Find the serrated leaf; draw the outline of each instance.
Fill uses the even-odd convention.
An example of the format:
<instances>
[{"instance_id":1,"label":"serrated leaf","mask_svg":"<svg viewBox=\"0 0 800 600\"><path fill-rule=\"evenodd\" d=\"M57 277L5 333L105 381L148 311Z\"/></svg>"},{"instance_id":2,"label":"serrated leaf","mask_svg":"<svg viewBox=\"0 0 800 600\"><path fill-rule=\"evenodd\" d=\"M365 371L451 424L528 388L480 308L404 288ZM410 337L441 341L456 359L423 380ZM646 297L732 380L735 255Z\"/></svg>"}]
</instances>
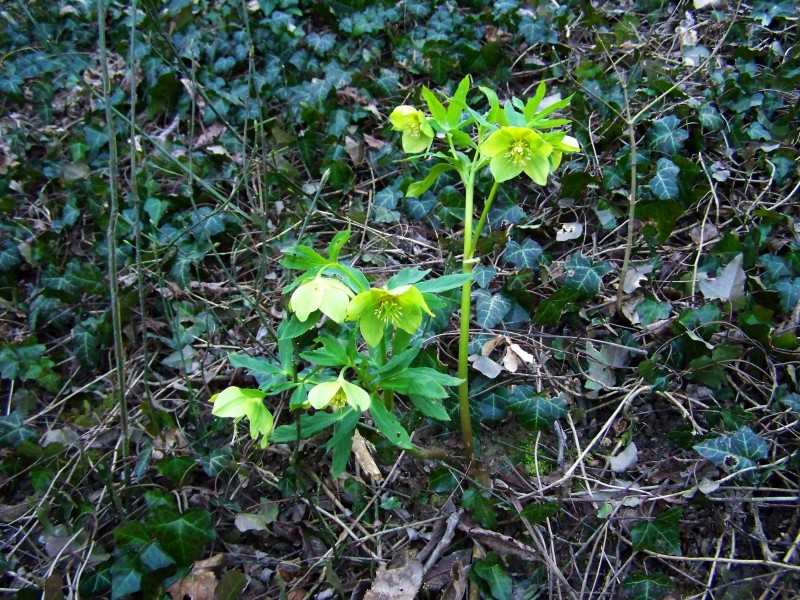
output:
<instances>
[{"instance_id":1,"label":"serrated leaf","mask_svg":"<svg viewBox=\"0 0 800 600\"><path fill-rule=\"evenodd\" d=\"M476 320L481 327L488 329L492 329L498 325L512 308L512 302L500 293L492 294L485 290L476 290L475 295L477 297L476 306Z\"/></svg>"},{"instance_id":2,"label":"serrated leaf","mask_svg":"<svg viewBox=\"0 0 800 600\"><path fill-rule=\"evenodd\" d=\"M754 433L750 428L745 426L730 435L710 439L692 447L700 454L717 466L732 472L755 467L758 460L766 459L768 452L767 442ZM744 473L746 479L751 481L755 480L755 472Z\"/></svg>"},{"instance_id":3,"label":"serrated leaf","mask_svg":"<svg viewBox=\"0 0 800 600\"><path fill-rule=\"evenodd\" d=\"M199 558L205 543L217 539L210 513L206 509L192 508L181 514L169 509L162 509L153 511L147 525L167 552L179 565L187 566Z\"/></svg>"},{"instance_id":4,"label":"serrated leaf","mask_svg":"<svg viewBox=\"0 0 800 600\"><path fill-rule=\"evenodd\" d=\"M642 326L646 327L657 321L663 320L669 317L671 310L671 305L667 302L660 302L651 298L646 298L636 306L636 312L639 317Z\"/></svg>"},{"instance_id":5,"label":"serrated leaf","mask_svg":"<svg viewBox=\"0 0 800 600\"><path fill-rule=\"evenodd\" d=\"M667 115L664 117L653 121L648 136L651 148L668 155L672 156L680 153L684 143L689 136L688 132L684 129L680 128L680 119L674 115Z\"/></svg>"},{"instance_id":6,"label":"serrated leaf","mask_svg":"<svg viewBox=\"0 0 800 600\"><path fill-rule=\"evenodd\" d=\"M449 421L450 419L446 409L442 404L441 401L414 394L409 394L408 398L415 407L419 411L426 416L442 421Z\"/></svg>"},{"instance_id":7,"label":"serrated leaf","mask_svg":"<svg viewBox=\"0 0 800 600\"><path fill-rule=\"evenodd\" d=\"M630 574L626 579L622 586L630 600L662 600L672 589L674 585L671 578L661 573L653 573L647 574L637 571Z\"/></svg>"},{"instance_id":8,"label":"serrated leaf","mask_svg":"<svg viewBox=\"0 0 800 600\"><path fill-rule=\"evenodd\" d=\"M564 281L564 285L569 288L577 290L583 298L591 298L599 293L602 281L602 276L610 272L612 268L610 264L606 262L593 263L588 259L576 252L569 257L564 266L566 276Z\"/></svg>"},{"instance_id":9,"label":"serrated leaf","mask_svg":"<svg viewBox=\"0 0 800 600\"><path fill-rule=\"evenodd\" d=\"M471 273L455 273L419 282L415 287L421 292L426 293L436 294L461 287L465 283L471 279Z\"/></svg>"},{"instance_id":10,"label":"serrated leaf","mask_svg":"<svg viewBox=\"0 0 800 600\"><path fill-rule=\"evenodd\" d=\"M24 420L21 414L16 410L7 415L0 416L0 447L13 447L15 448L25 440L36 437L36 431L32 428L24 425Z\"/></svg>"},{"instance_id":11,"label":"serrated leaf","mask_svg":"<svg viewBox=\"0 0 800 600\"><path fill-rule=\"evenodd\" d=\"M492 596L496 600L510 600L512 597L512 591L513 587L511 578L503 567L497 554L490 551L484 559L475 561L472 568L474 569L476 575L486 582L489 586Z\"/></svg>"},{"instance_id":12,"label":"serrated leaf","mask_svg":"<svg viewBox=\"0 0 800 600\"><path fill-rule=\"evenodd\" d=\"M349 406L335 412L319 411L311 415L304 414L299 416L300 424L300 439L306 439L322 431L350 414L354 410ZM270 441L274 443L285 443L297 440L297 426L294 423L281 426L275 429L270 436Z\"/></svg>"},{"instance_id":13,"label":"serrated leaf","mask_svg":"<svg viewBox=\"0 0 800 600\"><path fill-rule=\"evenodd\" d=\"M470 514L476 522L489 529L494 529L497 524L497 517L493 502L489 497L474 487L470 487L463 493L461 504Z\"/></svg>"},{"instance_id":14,"label":"serrated leaf","mask_svg":"<svg viewBox=\"0 0 800 600\"><path fill-rule=\"evenodd\" d=\"M413 447L410 441L410 437L397 418L391 413L387 409L380 401L373 401L369 409L370 414L372 417L376 427L392 444L405 449L409 449Z\"/></svg>"},{"instance_id":15,"label":"serrated leaf","mask_svg":"<svg viewBox=\"0 0 800 600\"><path fill-rule=\"evenodd\" d=\"M507 407L519 420L522 427L533 431L548 430L552 428L553 422L567 414L566 402L561 397L549 398L541 394L537 394L531 386L518 385L509 396Z\"/></svg>"},{"instance_id":16,"label":"serrated leaf","mask_svg":"<svg viewBox=\"0 0 800 600\"><path fill-rule=\"evenodd\" d=\"M667 158L662 158L657 161L657 168L656 172L647 185L647 186L659 200L671 200L677 197L679 192L678 179L680 168Z\"/></svg>"},{"instance_id":17,"label":"serrated leaf","mask_svg":"<svg viewBox=\"0 0 800 600\"><path fill-rule=\"evenodd\" d=\"M644 550L677 556L681 555L679 528L679 524L682 512L681 508L672 508L662 513L653 520L640 523L631 528L631 535L633 551Z\"/></svg>"},{"instance_id":18,"label":"serrated leaf","mask_svg":"<svg viewBox=\"0 0 800 600\"><path fill-rule=\"evenodd\" d=\"M709 279L707 274L703 273L698 273L698 285L705 298L710 300L715 299L719 299L725 301L736 300L745 296L745 290L746 276L742 267L743 258L743 254L738 254L718 273L716 279Z\"/></svg>"},{"instance_id":19,"label":"serrated leaf","mask_svg":"<svg viewBox=\"0 0 800 600\"><path fill-rule=\"evenodd\" d=\"M539 265L539 259L543 251L540 245L534 240L528 238L523 241L522 245L512 240L508 242L504 251L503 256L505 261L513 264L517 270L528 269L536 269Z\"/></svg>"}]
</instances>

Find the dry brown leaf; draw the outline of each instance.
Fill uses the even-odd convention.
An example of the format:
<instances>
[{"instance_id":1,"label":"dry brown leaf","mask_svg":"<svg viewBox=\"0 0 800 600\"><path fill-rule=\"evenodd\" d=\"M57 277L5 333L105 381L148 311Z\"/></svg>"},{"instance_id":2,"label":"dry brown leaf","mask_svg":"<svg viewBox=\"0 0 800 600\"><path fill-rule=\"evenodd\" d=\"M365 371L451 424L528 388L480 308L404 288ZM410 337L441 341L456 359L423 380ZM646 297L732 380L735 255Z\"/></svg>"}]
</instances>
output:
<instances>
[{"instance_id":1,"label":"dry brown leaf","mask_svg":"<svg viewBox=\"0 0 800 600\"><path fill-rule=\"evenodd\" d=\"M482 356L489 356L496 347L505 341L504 336L500 335L496 335L495 337L489 340L483 344L481 348L481 352Z\"/></svg>"},{"instance_id":2,"label":"dry brown leaf","mask_svg":"<svg viewBox=\"0 0 800 600\"><path fill-rule=\"evenodd\" d=\"M214 600L214 595L217 584L217 580L213 572L209 570L193 570L190 574L172 584L167 590L173 600Z\"/></svg>"},{"instance_id":3,"label":"dry brown leaf","mask_svg":"<svg viewBox=\"0 0 800 600\"><path fill-rule=\"evenodd\" d=\"M415 600L421 586L424 573L422 563L415 558L406 558L402 566L387 569L385 565L380 565L375 579L371 588L364 596L364 600Z\"/></svg>"},{"instance_id":4,"label":"dry brown leaf","mask_svg":"<svg viewBox=\"0 0 800 600\"><path fill-rule=\"evenodd\" d=\"M383 476L370 451L368 444L356 429L354 434L352 448L353 452L358 463L364 471L374 482L379 483L383 481Z\"/></svg>"},{"instance_id":5,"label":"dry brown leaf","mask_svg":"<svg viewBox=\"0 0 800 600\"><path fill-rule=\"evenodd\" d=\"M441 595L441 600L462 600L467 590L468 581L462 561L456 561L452 564L451 571L451 580Z\"/></svg>"}]
</instances>

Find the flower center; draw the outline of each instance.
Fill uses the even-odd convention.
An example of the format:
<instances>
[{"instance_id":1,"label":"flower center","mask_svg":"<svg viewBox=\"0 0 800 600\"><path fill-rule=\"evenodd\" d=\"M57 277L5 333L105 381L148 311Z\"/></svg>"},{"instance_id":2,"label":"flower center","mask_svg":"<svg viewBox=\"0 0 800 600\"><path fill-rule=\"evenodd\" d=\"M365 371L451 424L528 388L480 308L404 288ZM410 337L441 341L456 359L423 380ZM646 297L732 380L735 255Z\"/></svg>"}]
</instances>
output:
<instances>
[{"instance_id":1,"label":"flower center","mask_svg":"<svg viewBox=\"0 0 800 600\"><path fill-rule=\"evenodd\" d=\"M409 128L410 136L414 138L419 138L421 134L421 127L419 123L417 122L412 123Z\"/></svg>"},{"instance_id":2,"label":"flower center","mask_svg":"<svg viewBox=\"0 0 800 600\"><path fill-rule=\"evenodd\" d=\"M396 325L399 321L402 310L399 302L393 297L388 297L381 300L376 308L376 314L384 323Z\"/></svg>"},{"instance_id":3,"label":"flower center","mask_svg":"<svg viewBox=\"0 0 800 600\"><path fill-rule=\"evenodd\" d=\"M347 399L344 390L339 389L331 400L328 406L335 411L343 407L347 404Z\"/></svg>"},{"instance_id":4,"label":"flower center","mask_svg":"<svg viewBox=\"0 0 800 600\"><path fill-rule=\"evenodd\" d=\"M509 146L509 150L505 155L515 166L520 167L524 165L530 158L532 152L527 143L521 140L516 140Z\"/></svg>"}]
</instances>

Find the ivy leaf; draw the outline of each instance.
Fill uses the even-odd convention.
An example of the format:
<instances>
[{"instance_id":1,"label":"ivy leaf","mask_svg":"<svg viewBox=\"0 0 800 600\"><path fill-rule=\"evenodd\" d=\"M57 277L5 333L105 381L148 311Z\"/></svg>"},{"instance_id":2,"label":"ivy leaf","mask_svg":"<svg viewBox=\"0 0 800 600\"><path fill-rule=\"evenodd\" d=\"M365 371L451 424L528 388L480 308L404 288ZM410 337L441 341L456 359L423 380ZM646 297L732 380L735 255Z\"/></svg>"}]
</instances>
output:
<instances>
[{"instance_id":1,"label":"ivy leaf","mask_svg":"<svg viewBox=\"0 0 800 600\"><path fill-rule=\"evenodd\" d=\"M682 512L681 508L672 508L661 514L653 520L640 523L631 528L631 535L633 551L644 550L676 556L681 554L679 530L678 528Z\"/></svg>"},{"instance_id":2,"label":"ivy leaf","mask_svg":"<svg viewBox=\"0 0 800 600\"><path fill-rule=\"evenodd\" d=\"M528 520L532 524L541 524L548 518L555 516L558 512L560 505L558 502L548 501L541 504L533 502L520 512L520 516Z\"/></svg>"},{"instance_id":3,"label":"ivy leaf","mask_svg":"<svg viewBox=\"0 0 800 600\"><path fill-rule=\"evenodd\" d=\"M163 509L155 510L146 524L156 537L164 549L179 565L186 566L199 558L204 544L217 539L210 513L206 509L192 508L182 514L170 509Z\"/></svg>"},{"instance_id":4,"label":"ivy leaf","mask_svg":"<svg viewBox=\"0 0 800 600\"><path fill-rule=\"evenodd\" d=\"M651 148L668 155L673 156L680 153L684 143L689 136L688 132L684 129L680 128L680 119L674 115L668 115L662 118L652 121L652 127L648 135Z\"/></svg>"},{"instance_id":5,"label":"ivy leaf","mask_svg":"<svg viewBox=\"0 0 800 600\"><path fill-rule=\"evenodd\" d=\"M783 396L780 400L780 402L787 406L791 410L799 414L800 414L800 394L794 393L790 393Z\"/></svg>"},{"instance_id":6,"label":"ivy leaf","mask_svg":"<svg viewBox=\"0 0 800 600\"><path fill-rule=\"evenodd\" d=\"M142 574L132 566L129 560L123 558L115 561L110 569L111 583L111 599L116 600L130 594L137 592L141 589L141 582Z\"/></svg>"},{"instance_id":7,"label":"ivy leaf","mask_svg":"<svg viewBox=\"0 0 800 600\"><path fill-rule=\"evenodd\" d=\"M473 567L475 574L489 585L492 596L496 600L510 600L512 597L512 582L511 578L503 567L498 556L495 552L489 552L485 558L474 562Z\"/></svg>"},{"instance_id":8,"label":"ivy leaf","mask_svg":"<svg viewBox=\"0 0 800 600\"><path fill-rule=\"evenodd\" d=\"M500 293L492 294L486 290L479 289L473 294L477 297L476 308L476 320L481 327L488 329L492 329L498 325L512 308L512 302Z\"/></svg>"},{"instance_id":9,"label":"ivy leaf","mask_svg":"<svg viewBox=\"0 0 800 600\"><path fill-rule=\"evenodd\" d=\"M478 285L481 288L486 289L497 273L497 269L492 265L487 266L479 266L474 269L472 273L473 279Z\"/></svg>"},{"instance_id":10,"label":"ivy leaf","mask_svg":"<svg viewBox=\"0 0 800 600\"><path fill-rule=\"evenodd\" d=\"M670 160L666 158L662 158L657 161L657 171L646 186L652 191L655 196L661 200L671 200L676 198L679 192L678 177L680 170L678 166Z\"/></svg>"},{"instance_id":11,"label":"ivy leaf","mask_svg":"<svg viewBox=\"0 0 800 600\"><path fill-rule=\"evenodd\" d=\"M516 387L509 397L507 409L517 416L523 428L534 431L549 430L555 421L567 414L566 403L562 398L558 397L551 399L536 393L532 387L521 385Z\"/></svg>"},{"instance_id":12,"label":"ivy leaf","mask_svg":"<svg viewBox=\"0 0 800 600\"><path fill-rule=\"evenodd\" d=\"M212 449L210 453L200 457L198 461L206 475L210 477L216 477L225 470L231 463L232 450L231 447L226 445Z\"/></svg>"},{"instance_id":13,"label":"ivy leaf","mask_svg":"<svg viewBox=\"0 0 800 600\"><path fill-rule=\"evenodd\" d=\"M21 263L22 259L18 249L12 242L6 241L2 248L0 248L0 272L7 272L9 271Z\"/></svg>"},{"instance_id":14,"label":"ivy leaf","mask_svg":"<svg viewBox=\"0 0 800 600\"><path fill-rule=\"evenodd\" d=\"M800 300L800 276L793 279L785 279L773 284L780 297L781 306L786 314L792 313Z\"/></svg>"},{"instance_id":15,"label":"ivy leaf","mask_svg":"<svg viewBox=\"0 0 800 600\"><path fill-rule=\"evenodd\" d=\"M503 255L504 260L513 264L517 270L528 269L536 269L539 265L539 259L543 251L540 245L534 240L527 238L522 245L514 241L509 241L506 246Z\"/></svg>"},{"instance_id":16,"label":"ivy leaf","mask_svg":"<svg viewBox=\"0 0 800 600\"><path fill-rule=\"evenodd\" d=\"M720 271L715 279L709 279L707 273L698 273L698 285L705 298L710 300L715 299L719 299L725 301L736 300L745 296L745 290L746 276L742 268L743 254L738 254Z\"/></svg>"},{"instance_id":17,"label":"ivy leaf","mask_svg":"<svg viewBox=\"0 0 800 600\"><path fill-rule=\"evenodd\" d=\"M698 112L698 119L703 128L712 131L717 131L721 129L725 126L725 120L719 112L713 105L706 103L701 106Z\"/></svg>"},{"instance_id":18,"label":"ivy leaf","mask_svg":"<svg viewBox=\"0 0 800 600\"><path fill-rule=\"evenodd\" d=\"M556 325L566 307L580 299L581 295L579 290L567 287L562 287L557 290L548 298L540 303L534 316L534 323L538 325Z\"/></svg>"},{"instance_id":19,"label":"ivy leaf","mask_svg":"<svg viewBox=\"0 0 800 600\"><path fill-rule=\"evenodd\" d=\"M757 460L765 459L768 454L767 442L754 433L750 428L745 426L730 435L710 439L692 447L700 454L717 466L729 471L735 471L755 467ZM743 474L749 481L755 481L755 473L750 472Z\"/></svg>"},{"instance_id":20,"label":"ivy leaf","mask_svg":"<svg viewBox=\"0 0 800 600\"><path fill-rule=\"evenodd\" d=\"M434 470L430 474L428 480L428 488L432 493L443 494L448 494L454 490L458 484L458 480L449 468L442 467Z\"/></svg>"},{"instance_id":21,"label":"ivy leaf","mask_svg":"<svg viewBox=\"0 0 800 600\"><path fill-rule=\"evenodd\" d=\"M72 330L72 344L74 355L80 364L87 368L92 368L96 366L99 360L99 352L101 348L101 341L96 328L91 326L91 323L83 322L76 325Z\"/></svg>"},{"instance_id":22,"label":"ivy leaf","mask_svg":"<svg viewBox=\"0 0 800 600\"><path fill-rule=\"evenodd\" d=\"M669 317L671 310L671 306L669 302L660 302L651 298L646 298L636 306L636 312L639 317L642 326L646 327L657 321L663 320Z\"/></svg>"},{"instance_id":23,"label":"ivy leaf","mask_svg":"<svg viewBox=\"0 0 800 600\"><path fill-rule=\"evenodd\" d=\"M471 487L464 492L461 503L464 508L467 509L472 517L476 522L489 529L494 529L498 523L493 501L477 489Z\"/></svg>"},{"instance_id":24,"label":"ivy leaf","mask_svg":"<svg viewBox=\"0 0 800 600\"><path fill-rule=\"evenodd\" d=\"M83 597L93 598L101 596L108 593L112 588L112 574L111 569L115 561L113 559L103 563L88 575L81 578L78 589L79 593Z\"/></svg>"},{"instance_id":25,"label":"ivy leaf","mask_svg":"<svg viewBox=\"0 0 800 600\"><path fill-rule=\"evenodd\" d=\"M637 218L643 221L653 221L659 234L658 239L660 243L665 242L672 232L678 218L684 213L684 209L678 202L671 200L651 200L638 202L635 210Z\"/></svg>"},{"instance_id":26,"label":"ivy leaf","mask_svg":"<svg viewBox=\"0 0 800 600\"><path fill-rule=\"evenodd\" d=\"M593 263L579 253L575 253L569 257L564 266L566 275L564 282L566 287L579 291L582 298L591 298L599 293L602 280L602 276L608 273L612 270L612 266L606 262Z\"/></svg>"},{"instance_id":27,"label":"ivy leaf","mask_svg":"<svg viewBox=\"0 0 800 600\"><path fill-rule=\"evenodd\" d=\"M630 574L622 585L630 600L662 600L673 587L673 583L671 578L661 573L655 573L647 574L638 571Z\"/></svg>"},{"instance_id":28,"label":"ivy leaf","mask_svg":"<svg viewBox=\"0 0 800 600\"><path fill-rule=\"evenodd\" d=\"M24 421L22 415L16 410L5 416L0 416L0 447L17 447L25 440L31 438L36 437L36 431L32 428L24 425Z\"/></svg>"},{"instance_id":29,"label":"ivy leaf","mask_svg":"<svg viewBox=\"0 0 800 600\"><path fill-rule=\"evenodd\" d=\"M762 276L763 281L768 285L772 285L782 279L791 277L793 273L790 267L782 257L769 254L764 254L759 257L759 264L766 270Z\"/></svg>"}]
</instances>

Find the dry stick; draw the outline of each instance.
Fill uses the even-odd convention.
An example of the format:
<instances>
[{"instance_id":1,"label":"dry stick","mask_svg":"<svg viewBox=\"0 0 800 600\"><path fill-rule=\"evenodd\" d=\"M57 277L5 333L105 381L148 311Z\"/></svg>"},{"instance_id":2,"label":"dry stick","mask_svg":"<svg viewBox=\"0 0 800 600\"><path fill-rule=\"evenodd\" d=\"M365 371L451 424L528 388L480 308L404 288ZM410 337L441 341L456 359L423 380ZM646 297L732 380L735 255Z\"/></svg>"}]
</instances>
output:
<instances>
[{"instance_id":1,"label":"dry stick","mask_svg":"<svg viewBox=\"0 0 800 600\"><path fill-rule=\"evenodd\" d=\"M110 104L110 84L105 29L106 4L100 0L98 10L99 44L106 126L109 139L109 218L107 230L109 290L112 313L112 323L117 392L117 399L120 410L121 439L121 450L124 484L130 486L130 474L128 466L128 408L126 395L124 366L125 362L122 345L123 337L119 298L118 271L116 256L116 238L118 214L118 199L117 192L118 186L116 134L114 124L114 119Z\"/></svg>"}]
</instances>

